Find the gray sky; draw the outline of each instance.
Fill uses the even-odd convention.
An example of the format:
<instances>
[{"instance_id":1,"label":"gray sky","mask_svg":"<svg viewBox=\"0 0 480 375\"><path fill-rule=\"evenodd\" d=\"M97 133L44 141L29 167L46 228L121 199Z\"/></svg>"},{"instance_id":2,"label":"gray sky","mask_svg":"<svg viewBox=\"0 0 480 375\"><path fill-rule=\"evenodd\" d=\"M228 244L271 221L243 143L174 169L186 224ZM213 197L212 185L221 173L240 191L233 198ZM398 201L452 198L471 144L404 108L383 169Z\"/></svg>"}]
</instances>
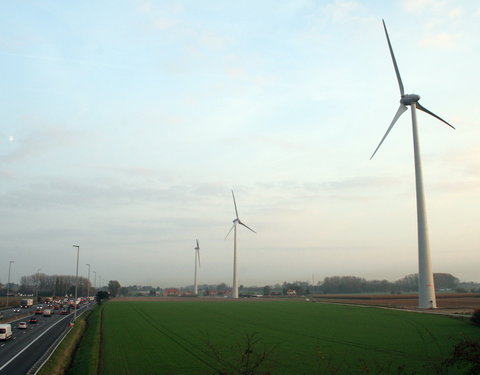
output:
<instances>
[{"instance_id":1,"label":"gray sky","mask_svg":"<svg viewBox=\"0 0 480 375\"><path fill-rule=\"evenodd\" d=\"M55 1L29 1L0 4L0 67L2 74L0 117L0 225L1 231L0 282L6 282L9 260L14 260L11 280L36 272L67 274L75 273L75 244L81 245L80 270L86 276L88 262L103 279L118 279L121 284L192 285L195 238L200 240L202 263L200 282L231 282L233 239L223 240L234 218L230 189L235 189L240 218L259 234L240 229L238 241L240 284L261 285L292 280L319 280L331 275L355 275L373 279L395 279L417 271L416 217L410 113L401 118L373 160L368 160L398 108L399 92L380 19L386 21L406 90L422 95L421 104L456 126L456 131L423 113L418 113L433 267L435 272L449 272L464 280L480 281L479 270L480 131L479 80L480 6L477 1L293 1L172 1L109 1L60 5Z\"/></svg>"}]
</instances>

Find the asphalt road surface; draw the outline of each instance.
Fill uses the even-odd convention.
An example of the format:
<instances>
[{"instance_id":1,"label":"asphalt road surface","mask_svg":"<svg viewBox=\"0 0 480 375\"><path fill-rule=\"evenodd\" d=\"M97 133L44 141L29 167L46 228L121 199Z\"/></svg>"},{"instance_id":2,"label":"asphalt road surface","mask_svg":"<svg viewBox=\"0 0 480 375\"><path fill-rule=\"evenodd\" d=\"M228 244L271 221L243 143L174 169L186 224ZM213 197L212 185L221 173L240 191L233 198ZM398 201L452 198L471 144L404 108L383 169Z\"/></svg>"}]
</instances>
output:
<instances>
[{"instance_id":1,"label":"asphalt road surface","mask_svg":"<svg viewBox=\"0 0 480 375\"><path fill-rule=\"evenodd\" d=\"M73 319L73 312L68 315L59 315L56 309L56 313L50 317L44 317L40 315L35 315L39 321L35 324L28 323L29 317L11 322L13 335L12 339L5 341L0 341L0 375L15 375L26 374L30 369L42 356L50 347ZM17 329L18 321L26 321L28 325L28 329ZM85 307L76 312L78 315Z\"/></svg>"},{"instance_id":2,"label":"asphalt road surface","mask_svg":"<svg viewBox=\"0 0 480 375\"><path fill-rule=\"evenodd\" d=\"M20 308L20 312L14 312L13 310L19 307L17 307L17 306L6 309L2 309L1 312L3 315L3 320L8 319L12 317L22 315L26 313L27 312L31 312L33 315L34 313L35 308ZM43 306L41 305L35 305L35 307L38 306Z\"/></svg>"}]
</instances>

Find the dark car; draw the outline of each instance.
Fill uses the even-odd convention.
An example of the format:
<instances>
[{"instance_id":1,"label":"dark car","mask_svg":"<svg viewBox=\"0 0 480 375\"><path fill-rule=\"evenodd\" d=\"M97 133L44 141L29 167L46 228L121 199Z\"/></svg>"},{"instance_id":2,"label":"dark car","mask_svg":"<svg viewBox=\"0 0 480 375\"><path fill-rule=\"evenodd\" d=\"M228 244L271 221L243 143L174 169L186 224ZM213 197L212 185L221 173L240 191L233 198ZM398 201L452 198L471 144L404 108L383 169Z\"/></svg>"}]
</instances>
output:
<instances>
[{"instance_id":1,"label":"dark car","mask_svg":"<svg viewBox=\"0 0 480 375\"><path fill-rule=\"evenodd\" d=\"M29 319L29 323L32 324L36 324L37 322L37 318L34 316L33 316Z\"/></svg>"}]
</instances>

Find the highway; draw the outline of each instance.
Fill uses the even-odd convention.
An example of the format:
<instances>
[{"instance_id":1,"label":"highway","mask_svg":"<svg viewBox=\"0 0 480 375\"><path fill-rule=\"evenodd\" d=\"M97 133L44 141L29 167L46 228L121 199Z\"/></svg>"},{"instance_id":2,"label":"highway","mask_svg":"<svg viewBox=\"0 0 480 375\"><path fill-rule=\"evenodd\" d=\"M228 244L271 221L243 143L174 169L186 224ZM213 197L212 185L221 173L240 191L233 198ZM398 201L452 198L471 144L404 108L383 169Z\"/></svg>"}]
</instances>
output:
<instances>
[{"instance_id":1,"label":"highway","mask_svg":"<svg viewBox=\"0 0 480 375\"><path fill-rule=\"evenodd\" d=\"M17 307L16 305L16 307L12 307L7 309L2 309L0 312L3 316L4 321L5 320L10 318L14 316L19 316L24 314L28 311L29 312L34 310L28 309L20 309L20 312L14 312L13 310L19 307ZM42 305L37 305L40 306Z\"/></svg>"},{"instance_id":2,"label":"highway","mask_svg":"<svg viewBox=\"0 0 480 375\"><path fill-rule=\"evenodd\" d=\"M68 315L59 315L56 309L55 314L50 317L44 317L40 315L35 315L39 321L35 324L28 323L30 316L34 316L34 309L29 309L32 314L22 319L11 322L13 335L12 339L5 341L0 341L0 375L22 375L27 373L30 369L42 356L50 347L66 328L73 318L73 312ZM28 325L28 329L17 329L18 321L26 321ZM79 313L87 306L84 306L76 312Z\"/></svg>"}]
</instances>

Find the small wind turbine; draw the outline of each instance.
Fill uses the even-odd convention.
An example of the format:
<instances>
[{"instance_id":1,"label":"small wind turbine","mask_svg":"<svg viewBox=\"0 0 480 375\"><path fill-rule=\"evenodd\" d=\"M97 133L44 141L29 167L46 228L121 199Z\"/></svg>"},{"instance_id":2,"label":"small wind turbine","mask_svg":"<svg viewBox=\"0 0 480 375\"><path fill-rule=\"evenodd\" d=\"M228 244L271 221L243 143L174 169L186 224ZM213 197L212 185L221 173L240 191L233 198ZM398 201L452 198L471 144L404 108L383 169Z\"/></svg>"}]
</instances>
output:
<instances>
[{"instance_id":1,"label":"small wind turbine","mask_svg":"<svg viewBox=\"0 0 480 375\"><path fill-rule=\"evenodd\" d=\"M256 232L245 224L239 219L237 207L233 190L232 191L232 195L235 209L236 217L233 221L233 225L227 234L225 240L229 235L232 230L234 231L234 260L233 275L232 298L238 299L238 288L237 267L237 251L236 253L237 245L236 241L237 237L237 223L243 226L255 234Z\"/></svg>"},{"instance_id":2,"label":"small wind turbine","mask_svg":"<svg viewBox=\"0 0 480 375\"><path fill-rule=\"evenodd\" d=\"M195 267L194 286L194 295L198 295L198 291L197 272L197 264L198 262L198 267L200 267L200 256L199 249L200 251L199 242L197 238L196 241L196 247L194 248L195 252Z\"/></svg>"},{"instance_id":3,"label":"small wind turbine","mask_svg":"<svg viewBox=\"0 0 480 375\"><path fill-rule=\"evenodd\" d=\"M433 276L431 264L426 213L424 198L422 171L417 127L416 108L436 118L452 128L455 128L446 121L428 110L418 103L420 96L416 94L405 94L403 85L388 34L384 21L382 20L390 52L401 94L400 105L390 125L370 159L372 159L399 118L407 109L408 104L411 108L414 153L416 188L417 212L418 246L419 272L419 308L436 308L436 302Z\"/></svg>"}]
</instances>

